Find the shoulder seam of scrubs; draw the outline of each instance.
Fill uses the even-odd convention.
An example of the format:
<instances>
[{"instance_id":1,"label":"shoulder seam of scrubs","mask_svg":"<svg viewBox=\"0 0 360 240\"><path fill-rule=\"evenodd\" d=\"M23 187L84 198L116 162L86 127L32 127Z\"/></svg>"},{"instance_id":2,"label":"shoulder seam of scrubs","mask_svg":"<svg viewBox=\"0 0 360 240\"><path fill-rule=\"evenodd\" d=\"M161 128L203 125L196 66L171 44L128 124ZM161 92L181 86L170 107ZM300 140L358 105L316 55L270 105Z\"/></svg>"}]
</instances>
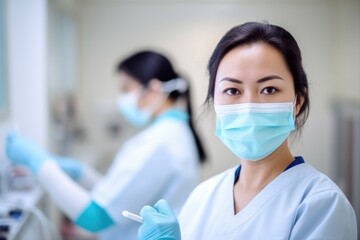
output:
<instances>
[{"instance_id":1,"label":"shoulder seam of scrubs","mask_svg":"<svg viewBox=\"0 0 360 240\"><path fill-rule=\"evenodd\" d=\"M97 204L95 201L91 201L89 205L86 208L77 218L75 222L76 225L84 229L94 233L101 231L115 224L114 220L113 220L109 215L104 208Z\"/></svg>"}]
</instances>

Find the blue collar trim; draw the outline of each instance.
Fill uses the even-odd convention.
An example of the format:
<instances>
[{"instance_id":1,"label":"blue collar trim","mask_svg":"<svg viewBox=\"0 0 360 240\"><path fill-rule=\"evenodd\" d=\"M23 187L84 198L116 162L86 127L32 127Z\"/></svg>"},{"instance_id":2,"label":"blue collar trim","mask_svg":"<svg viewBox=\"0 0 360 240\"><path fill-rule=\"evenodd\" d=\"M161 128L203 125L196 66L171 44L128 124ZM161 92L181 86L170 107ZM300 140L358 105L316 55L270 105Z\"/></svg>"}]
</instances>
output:
<instances>
[{"instance_id":1,"label":"blue collar trim","mask_svg":"<svg viewBox=\"0 0 360 240\"><path fill-rule=\"evenodd\" d=\"M287 167L284 171L284 172L293 167L300 164L305 163L304 159L300 156L297 156ZM238 165L240 166L236 169L235 174L234 184L238 181L241 169L241 165Z\"/></svg>"}]
</instances>

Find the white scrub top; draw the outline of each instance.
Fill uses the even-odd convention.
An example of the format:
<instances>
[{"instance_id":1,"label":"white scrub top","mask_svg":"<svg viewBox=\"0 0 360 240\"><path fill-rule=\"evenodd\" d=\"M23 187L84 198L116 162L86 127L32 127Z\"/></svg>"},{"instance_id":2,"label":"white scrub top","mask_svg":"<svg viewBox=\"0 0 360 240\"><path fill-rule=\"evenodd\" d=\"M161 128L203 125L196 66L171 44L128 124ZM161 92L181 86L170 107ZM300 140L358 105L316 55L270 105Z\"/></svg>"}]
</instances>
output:
<instances>
[{"instance_id":1,"label":"white scrub top","mask_svg":"<svg viewBox=\"0 0 360 240\"><path fill-rule=\"evenodd\" d=\"M154 205L160 198L167 199L176 212L178 212L191 192L198 183L199 177L198 154L194 138L188 123L182 119L175 117L170 114L162 116L158 119L146 129L126 142L117 154L115 159L107 174L95 187L91 194L93 200L103 207L117 224L99 234L99 239L108 240L127 240L138 239L137 235L140 224L122 216L122 211L125 210L138 214L144 205Z\"/></svg>"},{"instance_id":2,"label":"white scrub top","mask_svg":"<svg viewBox=\"0 0 360 240\"><path fill-rule=\"evenodd\" d=\"M314 239L357 240L356 220L354 210L342 192L329 178L306 163L302 163L283 172L263 189L247 206L234 216L233 188L236 168L231 169L204 182L194 190L181 211L179 218L182 236L182 240L209 240L274 239L281 240L290 239L295 240Z\"/></svg>"}]
</instances>

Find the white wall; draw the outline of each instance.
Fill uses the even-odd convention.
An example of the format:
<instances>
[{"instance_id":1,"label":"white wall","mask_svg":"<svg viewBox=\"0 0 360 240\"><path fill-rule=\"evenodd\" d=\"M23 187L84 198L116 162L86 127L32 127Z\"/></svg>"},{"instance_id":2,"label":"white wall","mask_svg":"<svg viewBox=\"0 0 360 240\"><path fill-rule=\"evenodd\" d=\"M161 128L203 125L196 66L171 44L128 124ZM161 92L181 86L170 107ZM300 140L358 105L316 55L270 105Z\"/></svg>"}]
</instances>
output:
<instances>
[{"instance_id":1,"label":"white wall","mask_svg":"<svg viewBox=\"0 0 360 240\"><path fill-rule=\"evenodd\" d=\"M10 98L10 119L11 123L15 123L21 128L21 132L26 135L31 137L40 144L46 147L48 138L48 118L47 71L47 0L41 0L27 1L21 0L11 0L7 1L8 59L8 74Z\"/></svg>"},{"instance_id":2,"label":"white wall","mask_svg":"<svg viewBox=\"0 0 360 240\"><path fill-rule=\"evenodd\" d=\"M305 68L309 78L311 95L311 114L301 138L293 146L295 152L303 155L307 160L324 172L331 174L332 129L330 101L334 98L353 98L360 99L360 46L360 1L300 1L288 1L284 0L272 1L224 1L217 3L210 1L138 1L105 1L88 0L80 2L78 18L79 22L79 44L80 48L79 65L79 76L80 80L78 92L82 104L81 108L85 124L95 144L102 145L94 119L98 116L97 107L107 105L110 110L117 93L113 71L117 61L131 52L145 48L152 48L162 51L172 59L177 69L188 75L192 82L194 102L198 114L200 114L200 107L205 98L207 89L206 68L207 61L218 40L230 27L248 21L258 21L265 20L284 27L292 33L297 40L302 50ZM210 176L238 163L235 156L228 151L213 135L214 124L210 116L199 121L199 127L211 157L211 164L205 168L204 177Z\"/></svg>"}]
</instances>

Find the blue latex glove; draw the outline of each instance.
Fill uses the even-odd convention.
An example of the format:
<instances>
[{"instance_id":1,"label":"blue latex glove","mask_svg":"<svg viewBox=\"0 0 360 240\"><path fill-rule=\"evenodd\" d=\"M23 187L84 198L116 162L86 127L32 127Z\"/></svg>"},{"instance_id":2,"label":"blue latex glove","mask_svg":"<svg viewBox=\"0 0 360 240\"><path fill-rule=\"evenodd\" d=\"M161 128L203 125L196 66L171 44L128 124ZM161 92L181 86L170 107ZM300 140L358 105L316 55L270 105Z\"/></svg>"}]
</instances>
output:
<instances>
[{"instance_id":1,"label":"blue latex glove","mask_svg":"<svg viewBox=\"0 0 360 240\"><path fill-rule=\"evenodd\" d=\"M45 161L50 160L50 155L40 147L31 140L16 133L12 132L7 135L6 140L6 145L5 147L7 156L12 163L25 166L29 168L32 172L36 174L41 166Z\"/></svg>"},{"instance_id":2,"label":"blue latex glove","mask_svg":"<svg viewBox=\"0 0 360 240\"><path fill-rule=\"evenodd\" d=\"M57 163L60 168L70 177L75 181L78 181L81 177L84 171L83 166L79 161L71 158L66 157L52 156L53 158Z\"/></svg>"},{"instance_id":3,"label":"blue latex glove","mask_svg":"<svg viewBox=\"0 0 360 240\"><path fill-rule=\"evenodd\" d=\"M140 240L181 240L181 236L179 224L177 219L174 213L168 204L165 200L159 200L154 206L154 208L147 206L143 207L140 213L144 220L143 224L139 228L138 236Z\"/></svg>"}]
</instances>

